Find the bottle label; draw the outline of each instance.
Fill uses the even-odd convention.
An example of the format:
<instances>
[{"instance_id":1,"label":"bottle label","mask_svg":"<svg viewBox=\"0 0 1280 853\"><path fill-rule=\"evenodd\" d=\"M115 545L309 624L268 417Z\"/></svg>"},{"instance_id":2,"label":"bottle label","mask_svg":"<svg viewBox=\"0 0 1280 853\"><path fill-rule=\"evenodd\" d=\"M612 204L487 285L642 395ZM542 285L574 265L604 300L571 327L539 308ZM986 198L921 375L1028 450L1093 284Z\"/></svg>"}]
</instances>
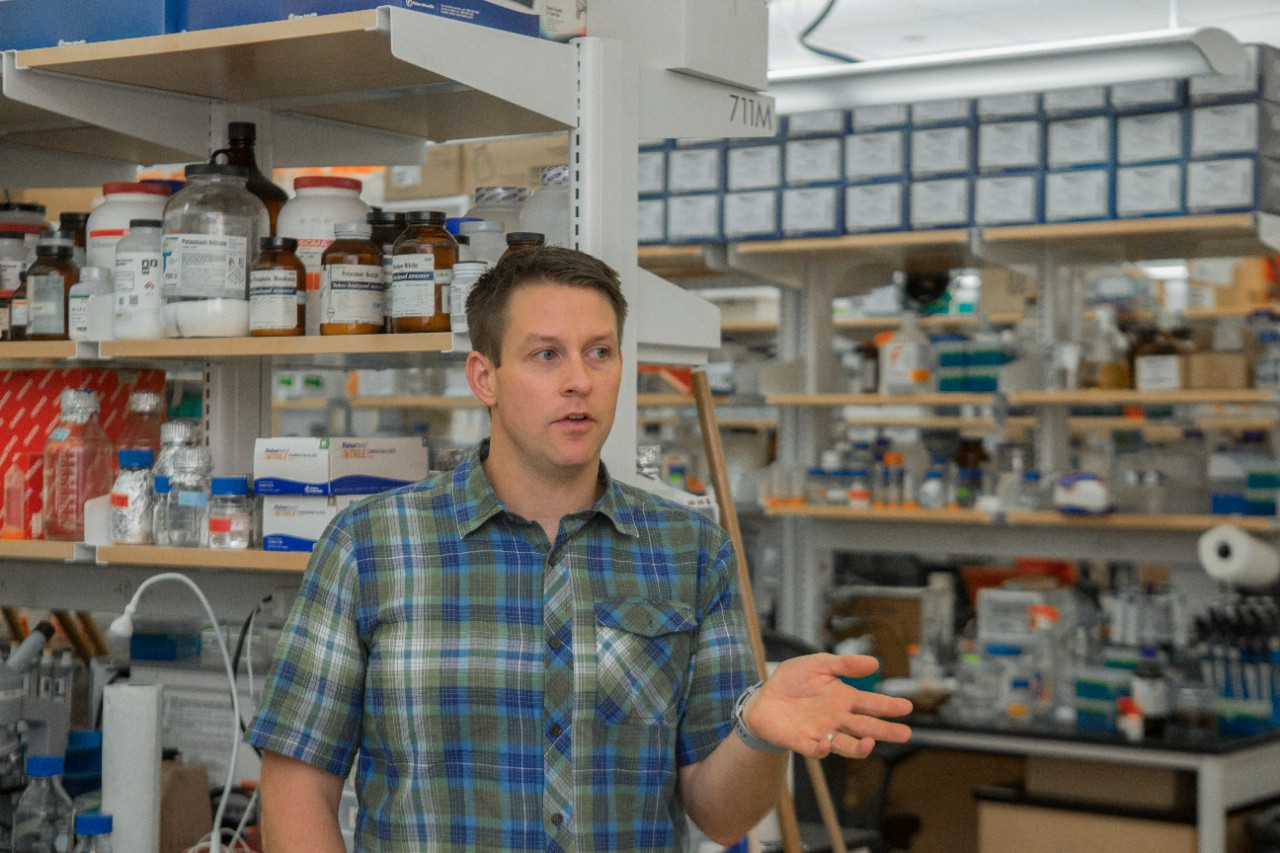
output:
<instances>
[{"instance_id":1,"label":"bottle label","mask_svg":"<svg viewBox=\"0 0 1280 853\"><path fill-rule=\"evenodd\" d=\"M209 532L212 534L229 534L232 530L232 521L230 517L222 517L210 516L209 521Z\"/></svg>"},{"instance_id":2,"label":"bottle label","mask_svg":"<svg viewBox=\"0 0 1280 853\"><path fill-rule=\"evenodd\" d=\"M321 318L320 296L322 273L322 257L325 250L335 239L331 237L322 239L312 238L298 238L298 246L295 254L302 262L306 270L305 301L305 335L318 335Z\"/></svg>"},{"instance_id":3,"label":"bottle label","mask_svg":"<svg viewBox=\"0 0 1280 853\"><path fill-rule=\"evenodd\" d=\"M1139 390L1147 391L1162 390L1176 390L1181 388L1181 358L1176 355L1139 356L1135 360L1135 387Z\"/></svg>"},{"instance_id":4,"label":"bottle label","mask_svg":"<svg viewBox=\"0 0 1280 853\"><path fill-rule=\"evenodd\" d=\"M295 271L285 269L256 270L250 274L250 330L291 330L297 326L297 308L300 299L305 299L305 294L299 292L297 285L297 275Z\"/></svg>"},{"instance_id":5,"label":"bottle label","mask_svg":"<svg viewBox=\"0 0 1280 853\"><path fill-rule=\"evenodd\" d=\"M130 316L135 312L161 310L163 303L161 287L163 283L163 255L158 252L136 251L117 251L113 278L114 292L114 309L117 317Z\"/></svg>"},{"instance_id":6,"label":"bottle label","mask_svg":"<svg viewBox=\"0 0 1280 853\"><path fill-rule=\"evenodd\" d=\"M52 431L49 437L49 441L56 442L65 440L69 434L68 428L64 427L58 427Z\"/></svg>"},{"instance_id":7,"label":"bottle label","mask_svg":"<svg viewBox=\"0 0 1280 853\"><path fill-rule=\"evenodd\" d=\"M62 276L55 274L42 274L28 277L29 313L27 334L32 335L63 335L67 333L66 302L64 280Z\"/></svg>"},{"instance_id":8,"label":"bottle label","mask_svg":"<svg viewBox=\"0 0 1280 853\"><path fill-rule=\"evenodd\" d=\"M385 287L381 267L341 264L332 264L323 268L320 309L321 324L344 323L368 324L381 326L384 320Z\"/></svg>"},{"instance_id":9,"label":"bottle label","mask_svg":"<svg viewBox=\"0 0 1280 853\"><path fill-rule=\"evenodd\" d=\"M25 261L0 258L0 291L15 291L20 285L20 277L27 267Z\"/></svg>"},{"instance_id":10,"label":"bottle label","mask_svg":"<svg viewBox=\"0 0 1280 853\"><path fill-rule=\"evenodd\" d=\"M205 492L189 491L177 491L177 502L179 506L186 507L203 507L207 505L208 501L208 496Z\"/></svg>"},{"instance_id":11,"label":"bottle label","mask_svg":"<svg viewBox=\"0 0 1280 853\"><path fill-rule=\"evenodd\" d=\"M392 262L391 314L393 318L434 316L436 304L436 285L443 277L444 269L438 275L435 268L435 259L433 254L394 255Z\"/></svg>"},{"instance_id":12,"label":"bottle label","mask_svg":"<svg viewBox=\"0 0 1280 853\"><path fill-rule=\"evenodd\" d=\"M68 335L71 340L89 340L90 334L90 294L81 294L68 297Z\"/></svg>"},{"instance_id":13,"label":"bottle label","mask_svg":"<svg viewBox=\"0 0 1280 853\"><path fill-rule=\"evenodd\" d=\"M162 240L164 296L171 298L196 298L200 299L221 298L244 299L246 295L247 275L246 238L241 236L188 234L168 234Z\"/></svg>"},{"instance_id":14,"label":"bottle label","mask_svg":"<svg viewBox=\"0 0 1280 853\"><path fill-rule=\"evenodd\" d=\"M116 492L112 492L110 496L110 504L112 508L127 509L130 503L129 495L126 493Z\"/></svg>"},{"instance_id":15,"label":"bottle label","mask_svg":"<svg viewBox=\"0 0 1280 853\"><path fill-rule=\"evenodd\" d=\"M0 305L0 340L2 340L11 329L10 321L11 311L10 306Z\"/></svg>"},{"instance_id":16,"label":"bottle label","mask_svg":"<svg viewBox=\"0 0 1280 853\"><path fill-rule=\"evenodd\" d=\"M11 302L10 313L10 328L26 328L29 324L29 302L25 299L15 299Z\"/></svg>"}]
</instances>

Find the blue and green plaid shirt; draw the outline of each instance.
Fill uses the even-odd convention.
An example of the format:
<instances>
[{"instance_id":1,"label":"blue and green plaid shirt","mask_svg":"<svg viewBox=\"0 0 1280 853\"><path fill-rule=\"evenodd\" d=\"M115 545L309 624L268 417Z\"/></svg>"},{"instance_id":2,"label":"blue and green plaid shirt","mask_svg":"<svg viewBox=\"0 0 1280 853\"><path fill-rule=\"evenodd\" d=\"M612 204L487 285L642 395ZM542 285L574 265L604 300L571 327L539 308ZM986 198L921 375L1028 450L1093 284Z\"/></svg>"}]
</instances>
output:
<instances>
[{"instance_id":1,"label":"blue and green plaid shirt","mask_svg":"<svg viewBox=\"0 0 1280 853\"><path fill-rule=\"evenodd\" d=\"M610 479L601 471L605 492L593 509L564 517L553 544L538 525L506 511L483 471L483 445L452 473L362 501L337 517L317 546L277 653L276 672L248 736L251 743L344 777L358 759L357 850L666 851L683 848L686 821L676 788L678 768L707 757L732 729L732 703L754 677L734 585L733 551L724 531L687 510Z\"/></svg>"}]
</instances>

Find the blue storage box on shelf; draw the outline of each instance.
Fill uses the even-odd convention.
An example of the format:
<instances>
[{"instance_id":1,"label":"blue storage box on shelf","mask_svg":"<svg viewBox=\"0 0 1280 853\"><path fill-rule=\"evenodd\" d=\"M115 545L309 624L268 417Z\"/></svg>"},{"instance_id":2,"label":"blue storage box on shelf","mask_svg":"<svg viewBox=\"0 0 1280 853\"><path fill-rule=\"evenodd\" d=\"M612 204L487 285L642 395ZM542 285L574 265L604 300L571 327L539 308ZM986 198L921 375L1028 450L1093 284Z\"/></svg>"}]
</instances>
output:
<instances>
[{"instance_id":1,"label":"blue storage box on shelf","mask_svg":"<svg viewBox=\"0 0 1280 853\"><path fill-rule=\"evenodd\" d=\"M981 175L974 179L973 221L975 225L1000 225L1035 224L1043 221L1043 210L1042 195L1044 178L1040 171L1019 174Z\"/></svg>"},{"instance_id":2,"label":"blue storage box on shelf","mask_svg":"<svg viewBox=\"0 0 1280 853\"><path fill-rule=\"evenodd\" d=\"M1059 169L1112 164L1115 160L1115 123L1111 116L1088 116L1062 119L1047 122L1045 163L1048 169Z\"/></svg>"},{"instance_id":3,"label":"blue storage box on shelf","mask_svg":"<svg viewBox=\"0 0 1280 853\"><path fill-rule=\"evenodd\" d=\"M910 105L910 119L912 128L972 124L976 121L975 102L971 99L942 99L916 103Z\"/></svg>"},{"instance_id":4,"label":"blue storage box on shelf","mask_svg":"<svg viewBox=\"0 0 1280 853\"><path fill-rule=\"evenodd\" d=\"M1182 161L1187 157L1190 140L1190 130L1186 111L1179 110L1121 116L1116 118L1116 161L1118 165Z\"/></svg>"},{"instance_id":5,"label":"blue storage box on shelf","mask_svg":"<svg viewBox=\"0 0 1280 853\"><path fill-rule=\"evenodd\" d=\"M1280 100L1280 51L1269 45L1246 45L1246 66L1236 75L1215 74L1201 75L1188 79L1188 101L1193 105L1224 103L1261 98L1272 101Z\"/></svg>"},{"instance_id":6,"label":"blue storage box on shelf","mask_svg":"<svg viewBox=\"0 0 1280 853\"><path fill-rule=\"evenodd\" d=\"M1118 114L1125 114L1174 110L1180 109L1186 105L1187 81L1180 79L1164 79L1117 84L1110 87L1109 94L1111 109Z\"/></svg>"},{"instance_id":7,"label":"blue storage box on shelf","mask_svg":"<svg viewBox=\"0 0 1280 853\"><path fill-rule=\"evenodd\" d=\"M853 108L850 113L850 123L852 132L858 133L876 130L904 128L910 125L910 113L907 105L881 105L858 107Z\"/></svg>"},{"instance_id":8,"label":"blue storage box on shelf","mask_svg":"<svg viewBox=\"0 0 1280 853\"><path fill-rule=\"evenodd\" d=\"M979 173L1037 170L1044 168L1045 159L1043 123L1033 120L987 123L978 125L977 166Z\"/></svg>"},{"instance_id":9,"label":"blue storage box on shelf","mask_svg":"<svg viewBox=\"0 0 1280 853\"><path fill-rule=\"evenodd\" d=\"M972 180L966 177L924 181L914 181L910 184L909 219L912 230L923 230L966 227L972 224Z\"/></svg>"},{"instance_id":10,"label":"blue storage box on shelf","mask_svg":"<svg viewBox=\"0 0 1280 853\"><path fill-rule=\"evenodd\" d=\"M638 201L637 234L637 240L639 244L648 245L663 244L667 243L666 222L666 197L657 198L643 198Z\"/></svg>"},{"instance_id":11,"label":"blue storage box on shelf","mask_svg":"<svg viewBox=\"0 0 1280 853\"><path fill-rule=\"evenodd\" d=\"M763 144L753 140L752 144L735 144L731 143L727 151L726 186L729 191L753 190L775 188L782 184L783 176L783 146L775 142L770 142Z\"/></svg>"},{"instance_id":12,"label":"blue storage box on shelf","mask_svg":"<svg viewBox=\"0 0 1280 853\"><path fill-rule=\"evenodd\" d=\"M1109 90L1104 86L1086 86L1047 91L1043 94L1042 101L1043 114L1048 118L1073 117L1106 114L1110 112Z\"/></svg>"},{"instance_id":13,"label":"blue storage box on shelf","mask_svg":"<svg viewBox=\"0 0 1280 853\"><path fill-rule=\"evenodd\" d=\"M666 200L667 214L666 221L667 239L670 244L716 242L723 241L722 222L722 194L702 194L669 195Z\"/></svg>"},{"instance_id":14,"label":"blue storage box on shelf","mask_svg":"<svg viewBox=\"0 0 1280 853\"><path fill-rule=\"evenodd\" d=\"M908 173L908 155L907 132L903 130L890 130L864 133L855 133L845 138L845 181L852 183L888 179L904 179Z\"/></svg>"},{"instance_id":15,"label":"blue storage box on shelf","mask_svg":"<svg viewBox=\"0 0 1280 853\"><path fill-rule=\"evenodd\" d=\"M1037 93L1021 93L1008 95L981 97L976 100L976 114L979 122L1004 121L1019 119L1039 119L1043 117L1041 94Z\"/></svg>"},{"instance_id":16,"label":"blue storage box on shelf","mask_svg":"<svg viewBox=\"0 0 1280 853\"><path fill-rule=\"evenodd\" d=\"M837 136L823 136L787 140L784 146L784 180L787 187L840 182L844 179L844 134Z\"/></svg>"},{"instance_id":17,"label":"blue storage box on shelf","mask_svg":"<svg viewBox=\"0 0 1280 853\"><path fill-rule=\"evenodd\" d=\"M814 236L828 236L842 234L844 229L843 210L843 185L799 187L786 188L782 192L781 230L785 237Z\"/></svg>"},{"instance_id":18,"label":"blue storage box on shelf","mask_svg":"<svg viewBox=\"0 0 1280 853\"><path fill-rule=\"evenodd\" d=\"M21 50L160 35L179 31L183 25L183 0L57 0L3 0L0 4L0 50Z\"/></svg>"},{"instance_id":19,"label":"blue storage box on shelf","mask_svg":"<svg viewBox=\"0 0 1280 853\"><path fill-rule=\"evenodd\" d=\"M1269 213L1280 213L1280 161L1254 156L1241 156L1189 161L1186 167L1186 212L1196 214L1261 211Z\"/></svg>"},{"instance_id":20,"label":"blue storage box on shelf","mask_svg":"<svg viewBox=\"0 0 1280 853\"><path fill-rule=\"evenodd\" d=\"M1047 171L1044 176L1043 206L1045 222L1087 221L1114 218L1114 191L1115 171L1112 166L1106 166L1052 171Z\"/></svg>"},{"instance_id":21,"label":"blue storage box on shelf","mask_svg":"<svg viewBox=\"0 0 1280 853\"><path fill-rule=\"evenodd\" d=\"M678 145L667 152L667 191L670 195L689 193L722 192L724 188L725 174L725 144L704 142L698 144Z\"/></svg>"},{"instance_id":22,"label":"blue storage box on shelf","mask_svg":"<svg viewBox=\"0 0 1280 853\"><path fill-rule=\"evenodd\" d=\"M881 181L849 185L845 186L844 211L845 232L852 233L900 231L909 229L907 182L900 180Z\"/></svg>"},{"instance_id":23,"label":"blue storage box on shelf","mask_svg":"<svg viewBox=\"0 0 1280 853\"><path fill-rule=\"evenodd\" d=\"M974 125L960 125L934 128L912 129L909 136L910 172L913 178L927 178L936 176L969 174L973 172L975 163Z\"/></svg>"},{"instance_id":24,"label":"blue storage box on shelf","mask_svg":"<svg viewBox=\"0 0 1280 853\"><path fill-rule=\"evenodd\" d=\"M781 225L781 192L775 189L725 193L724 198L723 221L723 232L726 240L745 240L776 239L782 236Z\"/></svg>"},{"instance_id":25,"label":"blue storage box on shelf","mask_svg":"<svg viewBox=\"0 0 1280 853\"><path fill-rule=\"evenodd\" d=\"M1122 166L1116 168L1115 189L1115 217L1120 218L1142 218L1179 215L1185 213L1185 163L1167 163L1165 164Z\"/></svg>"},{"instance_id":26,"label":"blue storage box on shelf","mask_svg":"<svg viewBox=\"0 0 1280 853\"><path fill-rule=\"evenodd\" d=\"M187 0L184 24L185 29L195 30L225 27L302 17L366 10L385 5L408 9L523 35L536 36L540 35L539 14L527 5L505 0L449 0L445 3L433 0L304 0Z\"/></svg>"},{"instance_id":27,"label":"blue storage box on shelf","mask_svg":"<svg viewBox=\"0 0 1280 853\"><path fill-rule=\"evenodd\" d=\"M840 109L832 109L788 114L781 116L783 136L790 137L843 135L849 132L850 122L850 115L848 111Z\"/></svg>"}]
</instances>

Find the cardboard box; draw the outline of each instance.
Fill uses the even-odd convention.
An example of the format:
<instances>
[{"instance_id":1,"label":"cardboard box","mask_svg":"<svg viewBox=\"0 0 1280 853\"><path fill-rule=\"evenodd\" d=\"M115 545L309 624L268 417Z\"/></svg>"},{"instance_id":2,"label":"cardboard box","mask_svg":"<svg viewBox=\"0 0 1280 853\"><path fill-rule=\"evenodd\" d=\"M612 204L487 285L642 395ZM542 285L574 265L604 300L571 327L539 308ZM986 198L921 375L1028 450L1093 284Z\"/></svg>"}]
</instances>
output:
<instances>
[{"instance_id":1,"label":"cardboard box","mask_svg":"<svg viewBox=\"0 0 1280 853\"><path fill-rule=\"evenodd\" d=\"M980 176L974 180L974 205L973 220L975 225L1032 224L1042 221L1041 196L1043 181L1041 173L1012 175Z\"/></svg>"},{"instance_id":2,"label":"cardboard box","mask_svg":"<svg viewBox=\"0 0 1280 853\"><path fill-rule=\"evenodd\" d=\"M1185 356L1183 375L1185 387L1192 389L1242 389L1249 388L1251 384L1251 372L1248 358L1243 352L1237 353L1196 352Z\"/></svg>"},{"instance_id":3,"label":"cardboard box","mask_svg":"<svg viewBox=\"0 0 1280 853\"><path fill-rule=\"evenodd\" d=\"M974 129L971 125L924 129L912 129L910 136L910 170L913 177L970 173L974 167Z\"/></svg>"},{"instance_id":4,"label":"cardboard box","mask_svg":"<svg viewBox=\"0 0 1280 853\"><path fill-rule=\"evenodd\" d=\"M971 182L967 177L941 180L911 182L910 190L909 215L912 229L920 230L933 228L966 227L972 223L971 196Z\"/></svg>"},{"instance_id":5,"label":"cardboard box","mask_svg":"<svg viewBox=\"0 0 1280 853\"><path fill-rule=\"evenodd\" d=\"M1116 120L1116 163L1123 164L1150 163L1185 159L1187 147L1187 130L1186 113L1178 111L1122 116Z\"/></svg>"},{"instance_id":6,"label":"cardboard box","mask_svg":"<svg viewBox=\"0 0 1280 853\"><path fill-rule=\"evenodd\" d=\"M1120 218L1178 214L1184 211L1184 166L1180 164L1120 167L1116 170L1115 215Z\"/></svg>"},{"instance_id":7,"label":"cardboard box","mask_svg":"<svg viewBox=\"0 0 1280 853\"><path fill-rule=\"evenodd\" d=\"M831 235L843 233L843 196L840 187L831 186L790 188L782 190L782 231L785 236L804 236Z\"/></svg>"},{"instance_id":8,"label":"cardboard box","mask_svg":"<svg viewBox=\"0 0 1280 853\"><path fill-rule=\"evenodd\" d=\"M1019 313L1023 311L1027 300L1035 291L1035 283L1033 279L1008 268L990 267L980 269L981 286L980 305L982 312L988 316L1001 313Z\"/></svg>"},{"instance_id":9,"label":"cardboard box","mask_svg":"<svg viewBox=\"0 0 1280 853\"><path fill-rule=\"evenodd\" d=\"M901 181L850 185L845 188L845 230L849 233L904 230L908 227L906 183Z\"/></svg>"},{"instance_id":10,"label":"cardboard box","mask_svg":"<svg viewBox=\"0 0 1280 853\"><path fill-rule=\"evenodd\" d=\"M339 510L337 499L330 497L291 495L268 495L262 497L262 532L263 550L287 552L310 552Z\"/></svg>"},{"instance_id":11,"label":"cardboard box","mask_svg":"<svg viewBox=\"0 0 1280 853\"><path fill-rule=\"evenodd\" d=\"M937 100L912 104L910 108L911 125L915 127L928 127L946 125L972 123L975 119L975 102L970 99L941 99Z\"/></svg>"},{"instance_id":12,"label":"cardboard box","mask_svg":"<svg viewBox=\"0 0 1280 853\"><path fill-rule=\"evenodd\" d=\"M723 227L726 239L755 239L776 238L780 232L780 193L776 190L760 190L748 192L728 193L724 196Z\"/></svg>"},{"instance_id":13,"label":"cardboard box","mask_svg":"<svg viewBox=\"0 0 1280 853\"><path fill-rule=\"evenodd\" d=\"M856 107L851 112L851 128L853 132L862 132L871 130L906 127L909 123L909 108L905 105L878 105L874 106Z\"/></svg>"},{"instance_id":14,"label":"cardboard box","mask_svg":"<svg viewBox=\"0 0 1280 853\"><path fill-rule=\"evenodd\" d=\"M1044 162L1042 123L1037 121L1018 121L982 124L978 128L978 157L977 162L979 171L1000 171L1034 169L1042 169Z\"/></svg>"},{"instance_id":15,"label":"cardboard box","mask_svg":"<svg viewBox=\"0 0 1280 853\"><path fill-rule=\"evenodd\" d=\"M329 453L329 439L314 437L261 437L255 440L253 468L254 490L257 495L298 495L327 496L330 492Z\"/></svg>"},{"instance_id":16,"label":"cardboard box","mask_svg":"<svg viewBox=\"0 0 1280 853\"><path fill-rule=\"evenodd\" d=\"M844 175L843 153L844 135L803 139L786 141L784 152L784 173L787 185L799 185L836 182L842 180Z\"/></svg>"},{"instance_id":17,"label":"cardboard box","mask_svg":"<svg viewBox=\"0 0 1280 853\"><path fill-rule=\"evenodd\" d=\"M905 130L855 134L848 136L845 141L845 179L852 183L887 178L905 177L907 146Z\"/></svg>"},{"instance_id":18,"label":"cardboard box","mask_svg":"<svg viewBox=\"0 0 1280 853\"><path fill-rule=\"evenodd\" d=\"M1111 168L1095 168L1045 173L1044 216L1046 222L1108 219L1113 217L1113 195L1114 173Z\"/></svg>"},{"instance_id":19,"label":"cardboard box","mask_svg":"<svg viewBox=\"0 0 1280 853\"><path fill-rule=\"evenodd\" d=\"M206 767L196 764L187 765L176 761L161 761L161 794L159 850L163 853L181 853L195 845L209 832L213 816L209 793L209 780Z\"/></svg>"},{"instance_id":20,"label":"cardboard box","mask_svg":"<svg viewBox=\"0 0 1280 853\"><path fill-rule=\"evenodd\" d=\"M412 484L429 476L429 454L425 439L418 437L373 437L369 438L335 437L329 441L329 467L330 493L336 495L369 495Z\"/></svg>"},{"instance_id":21,"label":"cardboard box","mask_svg":"<svg viewBox=\"0 0 1280 853\"><path fill-rule=\"evenodd\" d=\"M1047 138L1046 165L1052 169L1108 164L1115 158L1114 121L1109 116L1094 116L1053 121L1048 123Z\"/></svg>"},{"instance_id":22,"label":"cardboard box","mask_svg":"<svg viewBox=\"0 0 1280 853\"><path fill-rule=\"evenodd\" d=\"M385 171L384 197L388 202L462 195L471 196L475 188L481 186L519 186L534 188L538 187L538 172L542 166L568 163L568 139L564 133L556 133L478 143L429 145L425 148L424 163L418 167L408 166L392 167Z\"/></svg>"},{"instance_id":23,"label":"cardboard box","mask_svg":"<svg viewBox=\"0 0 1280 853\"><path fill-rule=\"evenodd\" d=\"M885 588L874 595L861 595L833 605L831 614L851 618L856 628L847 636L871 636L874 642L875 654L881 663L880 674L882 678L905 677L908 673L907 645L920 642L922 627L922 603L918 589L905 588L901 589Z\"/></svg>"},{"instance_id":24,"label":"cardboard box","mask_svg":"<svg viewBox=\"0 0 1280 853\"><path fill-rule=\"evenodd\" d=\"M1108 89L1104 86L1089 86L1054 90L1043 93L1042 105L1044 113L1047 117L1096 115L1108 112L1110 106Z\"/></svg>"},{"instance_id":25,"label":"cardboard box","mask_svg":"<svg viewBox=\"0 0 1280 853\"><path fill-rule=\"evenodd\" d=\"M775 143L760 145L730 146L727 155L727 189L731 191L765 189L779 187L782 182L783 147Z\"/></svg>"},{"instance_id":26,"label":"cardboard box","mask_svg":"<svg viewBox=\"0 0 1280 853\"><path fill-rule=\"evenodd\" d=\"M18 50L159 35L182 30L184 0L59 0L55 3L47 0L3 0L0 4L0 50Z\"/></svg>"}]
</instances>

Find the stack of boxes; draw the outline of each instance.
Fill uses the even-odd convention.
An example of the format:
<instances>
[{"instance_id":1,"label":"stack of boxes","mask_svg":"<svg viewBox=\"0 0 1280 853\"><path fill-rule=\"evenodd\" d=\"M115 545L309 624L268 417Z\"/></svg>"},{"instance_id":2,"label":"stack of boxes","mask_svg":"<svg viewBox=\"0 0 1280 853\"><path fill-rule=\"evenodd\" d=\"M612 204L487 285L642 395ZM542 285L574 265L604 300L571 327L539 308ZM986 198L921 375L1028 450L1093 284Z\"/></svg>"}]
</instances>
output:
<instances>
[{"instance_id":1,"label":"stack of boxes","mask_svg":"<svg viewBox=\"0 0 1280 853\"><path fill-rule=\"evenodd\" d=\"M1249 211L1280 212L1280 50L1266 46L1249 46L1247 69L1241 74L1143 82L996 97L824 111L783 116L775 139L700 141L690 146L666 141L642 147L641 242L650 244L731 241L889 231L920 230ZM717 228L713 170L718 149L723 167L723 217ZM701 181L690 182L690 162L696 149Z\"/></svg>"}]
</instances>

